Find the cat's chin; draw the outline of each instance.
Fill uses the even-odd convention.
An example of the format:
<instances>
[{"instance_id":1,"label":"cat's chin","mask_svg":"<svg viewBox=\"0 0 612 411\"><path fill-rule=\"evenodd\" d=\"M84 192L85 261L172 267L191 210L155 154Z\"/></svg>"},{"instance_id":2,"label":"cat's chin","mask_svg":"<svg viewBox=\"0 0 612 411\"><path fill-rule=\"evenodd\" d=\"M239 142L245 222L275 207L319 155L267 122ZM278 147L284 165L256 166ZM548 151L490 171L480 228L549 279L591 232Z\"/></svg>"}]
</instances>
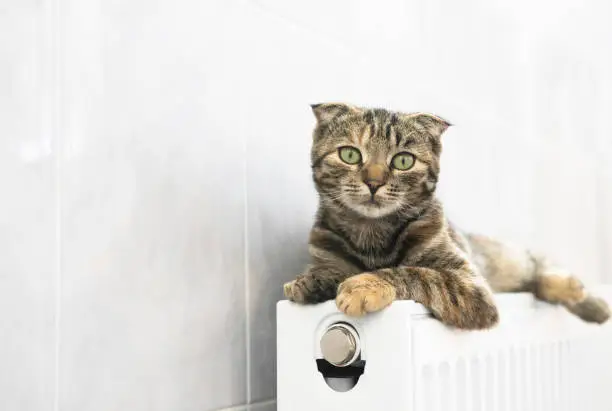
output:
<instances>
[{"instance_id":1,"label":"cat's chin","mask_svg":"<svg viewBox=\"0 0 612 411\"><path fill-rule=\"evenodd\" d=\"M387 216L397 210L397 207L389 206L382 206L384 205L369 203L362 204L351 204L349 207L354 211L364 217L373 219L380 218Z\"/></svg>"}]
</instances>

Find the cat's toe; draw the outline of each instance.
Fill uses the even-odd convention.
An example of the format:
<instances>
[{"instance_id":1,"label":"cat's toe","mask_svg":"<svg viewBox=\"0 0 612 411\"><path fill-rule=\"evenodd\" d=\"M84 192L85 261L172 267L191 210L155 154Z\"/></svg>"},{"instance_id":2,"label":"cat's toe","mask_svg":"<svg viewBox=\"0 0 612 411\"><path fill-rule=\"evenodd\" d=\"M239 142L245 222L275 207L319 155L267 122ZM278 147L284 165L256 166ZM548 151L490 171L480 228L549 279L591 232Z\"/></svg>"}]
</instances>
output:
<instances>
[{"instance_id":1,"label":"cat's toe","mask_svg":"<svg viewBox=\"0 0 612 411\"><path fill-rule=\"evenodd\" d=\"M284 284L283 288L284 296L288 299L292 301L293 301L293 286L295 282L295 279L294 281L288 282Z\"/></svg>"},{"instance_id":2,"label":"cat's toe","mask_svg":"<svg viewBox=\"0 0 612 411\"><path fill-rule=\"evenodd\" d=\"M298 279L284 284L284 291L285 297L294 302L299 303L307 303L307 298L305 286L303 281Z\"/></svg>"},{"instance_id":3,"label":"cat's toe","mask_svg":"<svg viewBox=\"0 0 612 411\"><path fill-rule=\"evenodd\" d=\"M396 294L394 287L387 282L372 274L360 274L344 281L339 287L336 299L336 304L339 310L350 316L362 316L370 312L380 311L389 305L395 300Z\"/></svg>"}]
</instances>

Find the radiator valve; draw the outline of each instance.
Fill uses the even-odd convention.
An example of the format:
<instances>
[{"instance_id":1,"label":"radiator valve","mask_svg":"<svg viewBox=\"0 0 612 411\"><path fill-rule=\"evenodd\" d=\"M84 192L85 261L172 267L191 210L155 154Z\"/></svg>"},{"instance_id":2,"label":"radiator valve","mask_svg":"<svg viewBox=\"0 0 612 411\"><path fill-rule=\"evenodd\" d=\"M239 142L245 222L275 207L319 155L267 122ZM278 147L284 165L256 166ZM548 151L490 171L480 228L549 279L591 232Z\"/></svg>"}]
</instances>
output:
<instances>
[{"instance_id":1,"label":"radiator valve","mask_svg":"<svg viewBox=\"0 0 612 411\"><path fill-rule=\"evenodd\" d=\"M320 341L320 347L323 358L331 364L337 367L345 367L350 365L358 359L360 355L360 344L359 337L355 329L351 326L345 323L336 323L329 327L325 332Z\"/></svg>"}]
</instances>

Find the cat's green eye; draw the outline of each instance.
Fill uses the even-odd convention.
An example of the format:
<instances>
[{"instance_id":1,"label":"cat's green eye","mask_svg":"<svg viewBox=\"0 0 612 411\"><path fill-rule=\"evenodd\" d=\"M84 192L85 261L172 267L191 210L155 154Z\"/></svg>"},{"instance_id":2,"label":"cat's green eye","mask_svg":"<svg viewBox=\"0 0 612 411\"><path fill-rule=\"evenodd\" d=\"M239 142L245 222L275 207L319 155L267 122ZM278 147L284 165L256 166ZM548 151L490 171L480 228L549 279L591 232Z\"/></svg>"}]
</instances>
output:
<instances>
[{"instance_id":1,"label":"cat's green eye","mask_svg":"<svg viewBox=\"0 0 612 411\"><path fill-rule=\"evenodd\" d=\"M392 159L391 162L392 167L398 170L404 171L412 168L415 162L415 158L412 154L405 152L396 154Z\"/></svg>"},{"instance_id":2,"label":"cat's green eye","mask_svg":"<svg viewBox=\"0 0 612 411\"><path fill-rule=\"evenodd\" d=\"M357 164L361 162L362 156L360 152L357 148L349 146L345 146L338 149L341 160L348 164Z\"/></svg>"}]
</instances>

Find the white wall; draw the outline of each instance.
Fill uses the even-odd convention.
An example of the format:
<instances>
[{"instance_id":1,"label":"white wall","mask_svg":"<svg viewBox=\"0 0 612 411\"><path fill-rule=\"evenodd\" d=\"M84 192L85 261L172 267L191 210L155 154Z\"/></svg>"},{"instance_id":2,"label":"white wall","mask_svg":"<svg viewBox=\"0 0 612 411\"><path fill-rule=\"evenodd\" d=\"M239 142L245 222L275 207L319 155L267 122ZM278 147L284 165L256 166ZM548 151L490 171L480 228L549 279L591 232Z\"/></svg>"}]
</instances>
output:
<instances>
[{"instance_id":1,"label":"white wall","mask_svg":"<svg viewBox=\"0 0 612 411\"><path fill-rule=\"evenodd\" d=\"M450 213L462 226L539 247L592 282L612 279L612 217L605 214L612 206L612 145L609 115L612 104L611 6L603 2L574 0L534 2L524 0L412 1L152 0L0 0L0 265L0 407L3 411L214 410L251 403L263 411L275 408L275 303L281 296L281 284L298 273L305 261L307 234L316 203L309 172L310 132L313 122L308 103L332 100L436 112L457 124L447 133L441 191Z\"/></svg>"}]
</instances>

